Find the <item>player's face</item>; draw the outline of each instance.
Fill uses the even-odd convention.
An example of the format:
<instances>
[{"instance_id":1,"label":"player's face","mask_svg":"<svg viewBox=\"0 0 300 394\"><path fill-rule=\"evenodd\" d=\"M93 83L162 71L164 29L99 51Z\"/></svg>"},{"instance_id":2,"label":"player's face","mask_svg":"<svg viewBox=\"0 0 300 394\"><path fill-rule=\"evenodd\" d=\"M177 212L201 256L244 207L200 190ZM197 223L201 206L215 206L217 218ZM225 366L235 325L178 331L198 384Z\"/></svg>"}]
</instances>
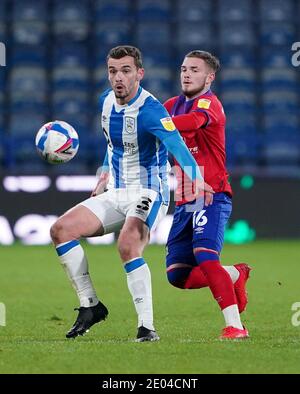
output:
<instances>
[{"instance_id":1,"label":"player's face","mask_svg":"<svg viewBox=\"0 0 300 394\"><path fill-rule=\"evenodd\" d=\"M181 69L181 83L182 91L185 96L190 99L194 98L202 94L209 89L211 84L214 79L215 75L210 69L203 59L198 58L194 57L186 57L183 62Z\"/></svg>"},{"instance_id":2,"label":"player's face","mask_svg":"<svg viewBox=\"0 0 300 394\"><path fill-rule=\"evenodd\" d=\"M134 58L130 56L126 56L120 59L108 58L108 78L110 82L112 88L119 104L125 104L129 102L135 95L138 89L140 80L144 77L144 69L138 69L134 62Z\"/></svg>"}]
</instances>

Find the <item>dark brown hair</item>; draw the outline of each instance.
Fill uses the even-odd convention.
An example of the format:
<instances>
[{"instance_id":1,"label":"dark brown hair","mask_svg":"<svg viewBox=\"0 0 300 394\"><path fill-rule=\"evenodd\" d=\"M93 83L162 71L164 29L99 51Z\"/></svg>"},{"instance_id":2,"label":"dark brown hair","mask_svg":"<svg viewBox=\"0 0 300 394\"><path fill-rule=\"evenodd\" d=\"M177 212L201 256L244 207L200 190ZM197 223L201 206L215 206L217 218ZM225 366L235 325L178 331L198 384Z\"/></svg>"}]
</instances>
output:
<instances>
[{"instance_id":1,"label":"dark brown hair","mask_svg":"<svg viewBox=\"0 0 300 394\"><path fill-rule=\"evenodd\" d=\"M137 48L133 46L125 45L121 45L123 46L118 46L111 49L108 54L107 57L107 62L109 58L118 59L120 59L126 56L130 56L134 58L134 62L137 68L143 68L142 61L142 56L141 51Z\"/></svg>"},{"instance_id":2,"label":"dark brown hair","mask_svg":"<svg viewBox=\"0 0 300 394\"><path fill-rule=\"evenodd\" d=\"M198 50L194 50L190 52L184 57L194 57L199 58L205 61L205 62L215 73L219 70L220 66L220 62L219 59L210 53L205 51Z\"/></svg>"}]
</instances>

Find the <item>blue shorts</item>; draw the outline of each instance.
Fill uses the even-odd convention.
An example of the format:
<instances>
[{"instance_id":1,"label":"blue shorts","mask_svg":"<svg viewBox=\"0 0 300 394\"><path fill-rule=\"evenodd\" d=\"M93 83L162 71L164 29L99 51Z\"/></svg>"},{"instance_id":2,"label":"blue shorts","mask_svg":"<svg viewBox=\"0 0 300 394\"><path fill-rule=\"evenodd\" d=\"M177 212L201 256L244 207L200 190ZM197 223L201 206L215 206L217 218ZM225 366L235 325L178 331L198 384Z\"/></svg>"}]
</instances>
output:
<instances>
[{"instance_id":1,"label":"blue shorts","mask_svg":"<svg viewBox=\"0 0 300 394\"><path fill-rule=\"evenodd\" d=\"M172 226L169 235L167 243L167 255L166 259L167 267L175 263L182 263L189 264L193 266L197 265L193 252L194 247L202 247L212 249L220 253L223 247L225 228L231 213L232 207L231 197L224 193L216 193L214 196L213 204L195 212L188 212L186 208L187 204L182 205L175 208Z\"/></svg>"}]
</instances>

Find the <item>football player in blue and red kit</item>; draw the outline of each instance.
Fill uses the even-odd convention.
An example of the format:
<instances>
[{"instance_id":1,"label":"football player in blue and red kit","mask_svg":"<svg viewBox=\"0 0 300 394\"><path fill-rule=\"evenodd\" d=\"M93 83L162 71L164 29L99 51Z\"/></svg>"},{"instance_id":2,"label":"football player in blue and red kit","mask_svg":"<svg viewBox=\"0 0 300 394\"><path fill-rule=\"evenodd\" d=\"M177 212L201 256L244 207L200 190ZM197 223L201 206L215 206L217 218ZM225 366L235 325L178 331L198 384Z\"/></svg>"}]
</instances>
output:
<instances>
[{"instance_id":1,"label":"football player in blue and red kit","mask_svg":"<svg viewBox=\"0 0 300 394\"><path fill-rule=\"evenodd\" d=\"M167 274L169 282L176 287L186 289L194 289L208 286L219 305L224 315L225 325L220 338L225 339L248 338L248 330L241 324L240 313L246 308L247 300L246 283L249 277L250 267L243 263L225 267L220 264L220 255L223 245L225 227L231 213L232 205L232 190L228 180L228 176L225 165L225 127L226 119L222 105L217 97L211 90L211 85L220 66L219 60L209 52L194 50L186 55L181 67L181 80L182 94L168 100L165 105L175 125L198 164L202 172L205 182L211 185L215 192L212 205L206 206L197 199L196 203L192 184L175 161L177 184L175 213L167 244Z\"/></svg>"}]
</instances>

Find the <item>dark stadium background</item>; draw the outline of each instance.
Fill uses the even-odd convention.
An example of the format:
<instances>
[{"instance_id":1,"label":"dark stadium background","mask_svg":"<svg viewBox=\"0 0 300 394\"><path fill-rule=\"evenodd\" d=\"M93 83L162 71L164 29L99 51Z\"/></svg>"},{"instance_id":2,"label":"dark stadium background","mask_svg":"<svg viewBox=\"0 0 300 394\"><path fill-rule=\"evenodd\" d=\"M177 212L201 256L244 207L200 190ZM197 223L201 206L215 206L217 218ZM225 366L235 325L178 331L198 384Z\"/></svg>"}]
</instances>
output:
<instances>
[{"instance_id":1,"label":"dark stadium background","mask_svg":"<svg viewBox=\"0 0 300 394\"><path fill-rule=\"evenodd\" d=\"M299 0L206 0L130 0L0 0L0 42L5 44L5 66L0 66L0 225L1 229L0 244L10 244L16 239L28 244L28 236L35 243L48 242L43 226L49 226L49 221L72 205L89 195L88 188L61 191L55 186L62 175L94 175L103 158L106 143L100 131L97 97L107 86L105 57L111 47L120 44L134 44L143 50L146 76L142 85L162 101L179 92L179 67L185 52L196 48L210 51L219 56L222 66L212 89L221 97L227 116L227 163L235 193L234 210L226 236L227 242L240 243L260 238L298 238L300 234L300 217L298 203L300 196L300 115L299 111L300 53L300 6ZM79 133L81 148L70 164L55 166L46 165L36 154L34 143L35 134L42 124L56 118L70 122ZM26 176L48 176L49 188L33 191L31 185L39 182L39 178L26 178Z\"/></svg>"}]
</instances>

